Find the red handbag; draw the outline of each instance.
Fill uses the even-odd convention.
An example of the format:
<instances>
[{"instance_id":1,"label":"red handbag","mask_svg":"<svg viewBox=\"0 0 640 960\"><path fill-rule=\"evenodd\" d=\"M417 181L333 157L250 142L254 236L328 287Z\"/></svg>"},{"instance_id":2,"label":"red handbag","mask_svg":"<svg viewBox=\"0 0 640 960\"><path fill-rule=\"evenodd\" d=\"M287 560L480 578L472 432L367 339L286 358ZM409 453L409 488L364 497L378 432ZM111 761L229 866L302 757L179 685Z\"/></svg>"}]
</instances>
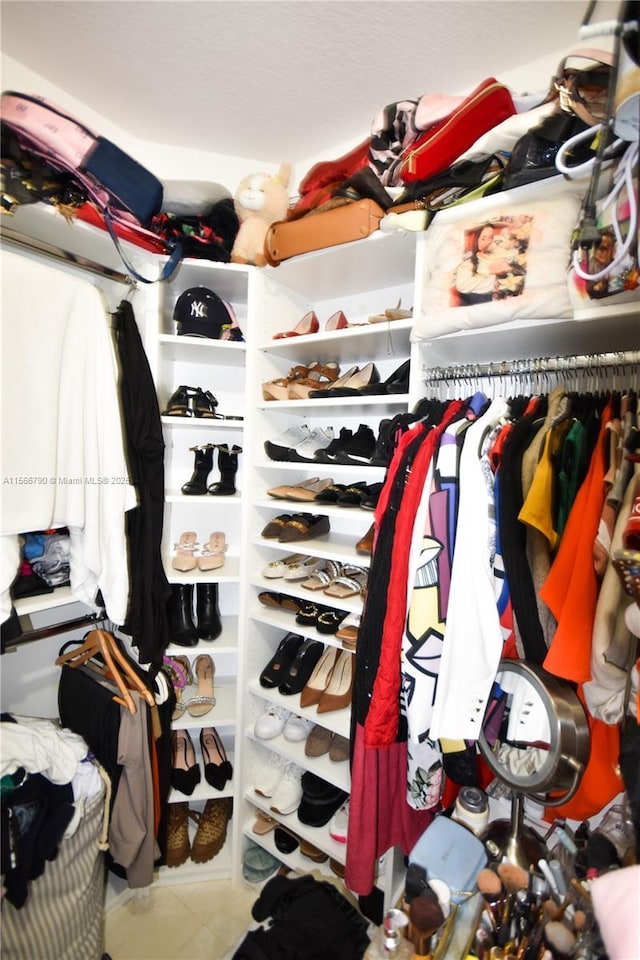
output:
<instances>
[{"instance_id":1,"label":"red handbag","mask_svg":"<svg viewBox=\"0 0 640 960\"><path fill-rule=\"evenodd\" d=\"M405 152L399 165L396 177L406 183L430 178L446 169L482 135L517 112L508 89L501 83L490 77L483 81L446 119L431 127L415 140Z\"/></svg>"}]
</instances>

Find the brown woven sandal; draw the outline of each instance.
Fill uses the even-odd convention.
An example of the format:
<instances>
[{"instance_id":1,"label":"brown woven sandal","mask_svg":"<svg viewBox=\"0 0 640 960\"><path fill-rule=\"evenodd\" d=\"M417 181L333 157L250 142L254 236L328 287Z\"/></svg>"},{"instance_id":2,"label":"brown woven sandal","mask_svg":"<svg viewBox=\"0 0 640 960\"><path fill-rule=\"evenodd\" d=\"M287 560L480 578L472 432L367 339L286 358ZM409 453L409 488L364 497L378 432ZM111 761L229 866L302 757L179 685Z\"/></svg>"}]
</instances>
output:
<instances>
[{"instance_id":1,"label":"brown woven sandal","mask_svg":"<svg viewBox=\"0 0 640 960\"><path fill-rule=\"evenodd\" d=\"M199 819L199 825L191 849L191 861L198 863L203 863L212 859L221 851L226 839L228 824L232 814L232 798L227 797L218 799L209 799Z\"/></svg>"},{"instance_id":2,"label":"brown woven sandal","mask_svg":"<svg viewBox=\"0 0 640 960\"><path fill-rule=\"evenodd\" d=\"M190 853L190 845L188 827L189 818L197 820L197 812L189 810L187 801L169 804L166 837L166 851L165 860L167 867L178 867L188 860Z\"/></svg>"}]
</instances>

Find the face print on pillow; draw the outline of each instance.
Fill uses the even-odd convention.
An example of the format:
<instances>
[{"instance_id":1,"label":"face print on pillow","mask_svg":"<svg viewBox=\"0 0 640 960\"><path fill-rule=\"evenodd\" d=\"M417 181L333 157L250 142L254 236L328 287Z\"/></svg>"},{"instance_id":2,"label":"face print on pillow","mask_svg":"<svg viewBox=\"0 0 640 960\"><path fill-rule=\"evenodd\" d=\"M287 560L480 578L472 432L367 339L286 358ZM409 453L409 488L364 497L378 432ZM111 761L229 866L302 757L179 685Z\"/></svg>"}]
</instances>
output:
<instances>
[{"instance_id":1,"label":"face print on pillow","mask_svg":"<svg viewBox=\"0 0 640 960\"><path fill-rule=\"evenodd\" d=\"M516 319L561 318L572 315L567 280L573 234L587 182L570 181L557 177L487 197L439 212L425 232L421 310L417 311L412 340L430 339L449 333L506 323Z\"/></svg>"}]
</instances>

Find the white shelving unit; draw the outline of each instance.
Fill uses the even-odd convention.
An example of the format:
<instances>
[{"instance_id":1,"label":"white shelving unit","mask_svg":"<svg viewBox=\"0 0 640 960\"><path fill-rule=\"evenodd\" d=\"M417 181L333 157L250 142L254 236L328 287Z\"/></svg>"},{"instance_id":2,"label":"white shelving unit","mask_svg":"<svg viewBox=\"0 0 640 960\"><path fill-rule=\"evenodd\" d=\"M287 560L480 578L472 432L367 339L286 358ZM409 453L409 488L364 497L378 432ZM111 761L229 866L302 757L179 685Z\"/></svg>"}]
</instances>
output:
<instances>
[{"instance_id":1,"label":"white shelving unit","mask_svg":"<svg viewBox=\"0 0 640 960\"><path fill-rule=\"evenodd\" d=\"M276 704L341 736L350 737L350 708L319 714L314 707L301 708L299 694L288 696L261 686L258 678L284 635L290 631L343 649L339 639L296 624L295 613L263 606L257 599L261 591L272 591L351 612L362 611L360 596L341 600L305 589L297 582L265 578L261 572L268 562L296 551L368 568L371 559L355 551L355 543L365 535L373 520L372 511L310 503L294 503L269 497L266 490L283 483L293 484L314 476L329 477L342 484L363 481L370 485L384 479L384 467L272 461L265 452L264 441L274 440L295 423L311 428L332 427L336 438L343 427L355 431L365 423L377 437L380 420L408 410L409 394L354 398L264 401L262 383L285 375L296 364L337 361L343 374L351 367L376 363L382 382L409 357L411 321L402 320L372 325L367 318L399 303L410 309L414 297L415 235L379 236L310 254L258 272L255 301L251 301L250 313L256 316L247 362L253 470L246 493L249 513L246 569L248 574L248 624L244 657L242 727L244 731L243 794L239 797L241 836L251 839L293 868L314 869L331 876L333 866L345 863L346 847L330 838L328 826L314 828L300 823L295 812L284 817L269 810L269 802L253 791L254 773L269 751L347 792L350 788L349 762L333 762L326 756L311 758L304 753L304 743L290 743L282 736L266 741L256 738L253 726L267 704ZM267 522L282 513L304 512L329 516L329 535L288 544L260 536ZM257 809L269 813L285 827L326 854L326 861L313 864L296 850L287 856L276 849L272 834L258 836L251 831ZM293 329L306 312L314 309L321 327L316 334L273 340L275 333ZM352 326L342 330L326 332L326 320L341 309ZM395 883L389 867L381 869L379 882L389 900ZM241 878L241 855L237 858L234 879Z\"/></svg>"},{"instance_id":2,"label":"white shelving unit","mask_svg":"<svg viewBox=\"0 0 640 960\"><path fill-rule=\"evenodd\" d=\"M239 697L239 653L243 628L243 544L246 539L244 493L248 473L245 434L247 403L245 384L246 343L178 335L173 311L181 293L198 286L213 290L233 308L243 333L247 336L250 271L245 267L199 260L184 260L170 280L145 292L149 312L145 340L156 383L160 411L164 410L173 392L181 385L209 390L218 402L215 413L239 419L219 419L161 416L165 448L165 507L162 552L164 570L170 583L194 585L194 621L197 625L196 600L199 584L216 583L222 630L216 641L199 641L196 646L186 647L172 642L166 652L168 656L185 655L191 663L195 683L184 690L185 701L197 693L197 680L193 666L198 655L209 654L214 662L214 705L203 717L193 717L187 711L172 723L173 728L189 731L202 779L190 797L172 788L168 803L188 802L189 808L202 813L208 800L226 797L236 798L240 790L241 751L237 745ZM196 447L208 444L241 447L235 479L236 493L230 496L184 495L181 488L193 475ZM176 545L183 531L195 531L199 545L197 557L213 532L219 531L225 534L227 549L222 567L211 570L176 571L172 565ZM196 864L189 860L178 868L159 868L160 883L186 882L230 876L237 853L233 818L229 826L226 843L220 853L205 864ZM220 792L204 780L204 764L199 739L201 728L215 726L235 774ZM214 449L213 468L206 481L208 485L219 481L218 450ZM190 822L191 841L196 829Z\"/></svg>"}]
</instances>

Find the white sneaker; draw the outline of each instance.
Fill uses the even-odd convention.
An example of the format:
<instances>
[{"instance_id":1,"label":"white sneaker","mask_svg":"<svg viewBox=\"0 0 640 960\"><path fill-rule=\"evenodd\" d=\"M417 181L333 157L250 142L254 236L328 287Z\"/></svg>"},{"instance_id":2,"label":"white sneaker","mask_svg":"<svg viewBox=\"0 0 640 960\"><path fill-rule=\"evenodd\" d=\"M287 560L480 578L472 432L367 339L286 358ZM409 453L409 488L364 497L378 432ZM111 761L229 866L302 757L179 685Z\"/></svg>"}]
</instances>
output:
<instances>
[{"instance_id":1,"label":"white sneaker","mask_svg":"<svg viewBox=\"0 0 640 960\"><path fill-rule=\"evenodd\" d=\"M283 775L286 762L285 758L270 750L267 755L257 766L254 778L254 791L261 796L268 798L272 797Z\"/></svg>"},{"instance_id":2,"label":"white sneaker","mask_svg":"<svg viewBox=\"0 0 640 960\"><path fill-rule=\"evenodd\" d=\"M314 455L317 451L325 449L334 440L334 431L333 427L313 429L307 438L297 444L294 449L289 450L288 460L295 462L314 462Z\"/></svg>"},{"instance_id":3,"label":"white sneaker","mask_svg":"<svg viewBox=\"0 0 640 960\"><path fill-rule=\"evenodd\" d=\"M336 841L342 843L347 843L349 810L349 800L347 800L332 817L329 827L329 835Z\"/></svg>"},{"instance_id":4,"label":"white sneaker","mask_svg":"<svg viewBox=\"0 0 640 960\"><path fill-rule=\"evenodd\" d=\"M283 707L273 704L268 704L265 709L264 713L256 720L254 728L255 736L261 739L271 739L282 733L286 722L290 715L290 711Z\"/></svg>"},{"instance_id":5,"label":"white sneaker","mask_svg":"<svg viewBox=\"0 0 640 960\"><path fill-rule=\"evenodd\" d=\"M289 763L284 769L284 773L273 795L270 807L271 810L282 815L293 813L298 807L302 798L303 790L301 783L302 768L293 763Z\"/></svg>"},{"instance_id":6,"label":"white sneaker","mask_svg":"<svg viewBox=\"0 0 640 960\"><path fill-rule=\"evenodd\" d=\"M285 432L272 441L264 441L264 448L267 455L270 459L278 461L287 461L289 452L300 444L309 439L311 432L309 428L306 424L301 425L295 424L288 428Z\"/></svg>"},{"instance_id":7,"label":"white sneaker","mask_svg":"<svg viewBox=\"0 0 640 960\"><path fill-rule=\"evenodd\" d=\"M283 734L285 739L292 742L300 742L306 739L309 733L314 726L314 722L298 716L292 713L286 722L284 727Z\"/></svg>"}]
</instances>

